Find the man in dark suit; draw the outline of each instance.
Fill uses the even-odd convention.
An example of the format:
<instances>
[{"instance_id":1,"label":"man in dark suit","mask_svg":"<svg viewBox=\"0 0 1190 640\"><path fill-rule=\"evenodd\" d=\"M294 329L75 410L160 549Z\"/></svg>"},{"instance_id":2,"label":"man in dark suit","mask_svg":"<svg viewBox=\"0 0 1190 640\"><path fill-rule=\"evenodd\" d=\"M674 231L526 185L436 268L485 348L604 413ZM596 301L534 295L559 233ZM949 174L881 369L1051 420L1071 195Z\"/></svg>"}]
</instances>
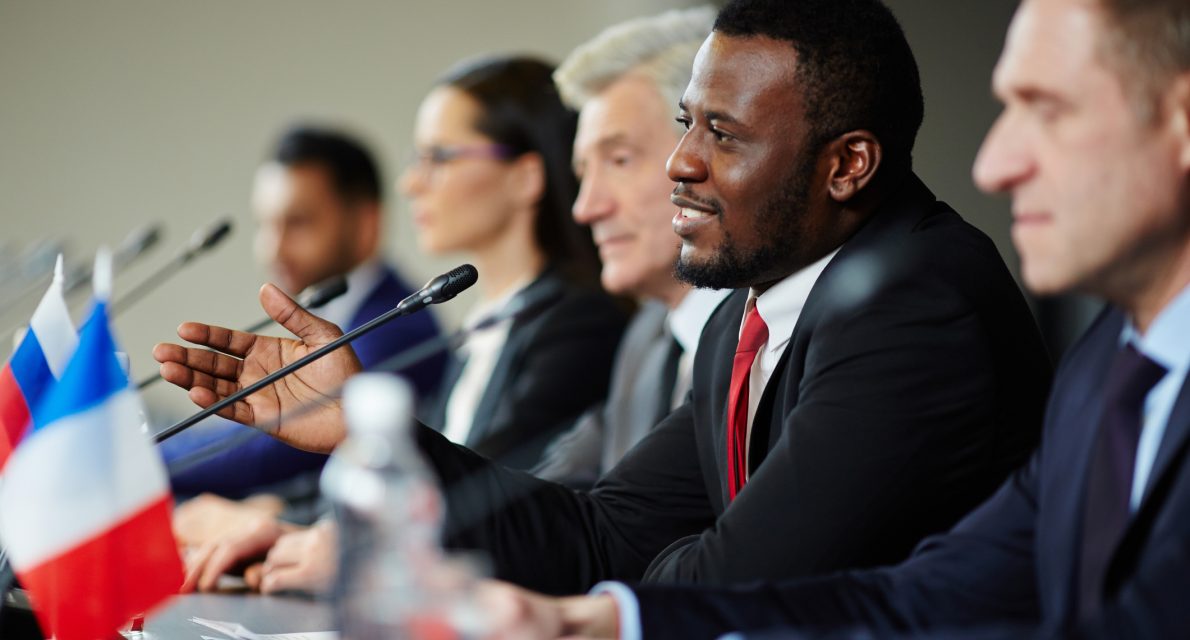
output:
<instances>
[{"instance_id":1,"label":"man in dark suit","mask_svg":"<svg viewBox=\"0 0 1190 640\"><path fill-rule=\"evenodd\" d=\"M1016 14L992 84L1006 108L986 139L973 171L980 188L1013 196L1013 233L1027 286L1042 295L1075 290L1093 293L1109 305L1063 362L1050 399L1040 450L992 496L948 533L925 541L912 558L896 567L731 591L645 587L620 602L618 630L614 603L608 598L566 600L561 610L537 600L533 615L539 633L658 638L711 638L728 631L790 626L809 635L835 631L831 637L961 637L1182 638L1190 635L1187 599L1190 589L1190 391L1185 378L1190 365L1190 59L1190 5L1182 0L1025 0ZM793 637L791 628L771 637Z\"/></svg>"},{"instance_id":2,"label":"man in dark suit","mask_svg":"<svg viewBox=\"0 0 1190 640\"><path fill-rule=\"evenodd\" d=\"M922 536L945 529L988 494L1035 444L1048 377L1048 362L1024 300L991 242L931 194L911 172L911 149L923 112L915 60L893 15L875 0L817 0L790 5L802 30L779 38L755 33L751 2L731 4L700 51L677 118L687 130L667 163L678 211L672 223L682 242L677 272L696 287L743 288L721 306L703 331L689 397L589 492L577 492L493 464L425 428L418 431L419 445L447 488L446 544L489 551L497 576L553 592L575 591L611 577L709 584L813 574L903 559ZM230 373L237 356L269 369L337 336L337 330L295 307L276 289L265 288L261 304L301 340L277 340L187 322L178 331L182 338L224 353L204 362L179 345L158 345L163 375L205 406L243 382ZM349 352L340 352L223 412L244 423L265 423L359 369ZM278 436L307 448L328 449L343 436L338 406L326 406L287 423ZM229 559L262 551L245 545L192 562L190 580L212 583Z\"/></svg>"},{"instance_id":3,"label":"man in dark suit","mask_svg":"<svg viewBox=\"0 0 1190 640\"><path fill-rule=\"evenodd\" d=\"M256 171L251 201L258 225L254 244L257 257L274 281L293 294L333 276L346 276L348 291L319 310L325 318L350 331L388 310L413 291L381 257L382 182L376 161L363 143L340 131L297 125L280 136L266 162ZM325 454L302 451L236 425L218 420L163 443L162 450L171 467L171 483L176 494L190 496L207 492L239 499L302 475L319 472L326 459ZM439 335L433 315L421 314L394 321L361 338L353 345L365 370L412 346ZM421 396L434 390L441 376L445 359L441 353L404 371ZM182 510L201 509L204 500Z\"/></svg>"}]
</instances>

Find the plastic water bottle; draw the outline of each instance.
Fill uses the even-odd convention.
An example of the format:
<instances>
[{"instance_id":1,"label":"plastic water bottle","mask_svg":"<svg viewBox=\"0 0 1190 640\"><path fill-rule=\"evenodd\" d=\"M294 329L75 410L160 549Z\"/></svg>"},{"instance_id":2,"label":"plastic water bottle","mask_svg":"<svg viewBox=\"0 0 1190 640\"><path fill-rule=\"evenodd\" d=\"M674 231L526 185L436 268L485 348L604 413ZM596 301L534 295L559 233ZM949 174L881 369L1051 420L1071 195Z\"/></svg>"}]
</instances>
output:
<instances>
[{"instance_id":1,"label":"plastic water bottle","mask_svg":"<svg viewBox=\"0 0 1190 640\"><path fill-rule=\"evenodd\" d=\"M449 622L448 604L443 590L435 584L444 560L439 541L443 518L443 500L434 476L421 458L411 430L413 394L408 383L390 374L358 374L347 383L343 400L349 435L333 453L321 478L322 492L331 500L338 525L339 567L335 587L336 622L344 640L375 640L393 638L432 640L459 638Z\"/></svg>"}]
</instances>

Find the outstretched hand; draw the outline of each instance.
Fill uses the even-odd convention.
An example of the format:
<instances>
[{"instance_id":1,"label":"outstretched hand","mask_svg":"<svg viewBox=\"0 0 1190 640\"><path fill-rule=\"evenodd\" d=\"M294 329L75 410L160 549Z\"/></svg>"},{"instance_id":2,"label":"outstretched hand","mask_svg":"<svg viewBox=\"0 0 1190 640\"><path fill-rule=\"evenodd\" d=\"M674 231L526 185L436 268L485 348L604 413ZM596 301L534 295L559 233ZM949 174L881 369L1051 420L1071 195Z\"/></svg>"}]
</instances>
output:
<instances>
[{"instance_id":1,"label":"outstretched hand","mask_svg":"<svg viewBox=\"0 0 1190 640\"><path fill-rule=\"evenodd\" d=\"M260 291L261 306L270 317L296 336L296 340L257 335L190 321L178 327L179 338L200 347L188 347L167 343L157 344L153 351L164 379L189 391L189 398L201 407L207 407L341 336L342 332L335 325L308 312L274 285L266 284ZM352 349L343 347L220 411L218 415L246 425L261 428L271 435L295 447L318 452L329 452L346 435L339 400L328 395L362 368Z\"/></svg>"}]
</instances>

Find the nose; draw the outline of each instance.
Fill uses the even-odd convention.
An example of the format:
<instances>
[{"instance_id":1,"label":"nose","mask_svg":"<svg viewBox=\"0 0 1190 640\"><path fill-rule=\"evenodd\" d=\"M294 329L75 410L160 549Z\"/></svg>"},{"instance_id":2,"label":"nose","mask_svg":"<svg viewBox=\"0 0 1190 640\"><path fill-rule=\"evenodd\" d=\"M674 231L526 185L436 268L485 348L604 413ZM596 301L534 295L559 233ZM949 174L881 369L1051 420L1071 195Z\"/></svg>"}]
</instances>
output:
<instances>
[{"instance_id":1,"label":"nose","mask_svg":"<svg viewBox=\"0 0 1190 640\"><path fill-rule=\"evenodd\" d=\"M1024 129L1023 123L1009 109L999 116L986 136L978 153L972 171L973 179L980 189L988 194L1010 192L1023 181L1031 177L1036 167L1029 141L1030 136Z\"/></svg>"},{"instance_id":2,"label":"nose","mask_svg":"<svg viewBox=\"0 0 1190 640\"><path fill-rule=\"evenodd\" d=\"M667 176L676 183L693 182L704 182L707 178L707 166L700 154L699 146L693 136L693 129L686 132L681 138L666 163Z\"/></svg>"},{"instance_id":3,"label":"nose","mask_svg":"<svg viewBox=\"0 0 1190 640\"><path fill-rule=\"evenodd\" d=\"M427 179L426 172L419 162L414 161L409 163L404 169L398 179L397 183L397 187L400 192L407 197L414 197L424 192L427 184Z\"/></svg>"},{"instance_id":4,"label":"nose","mask_svg":"<svg viewBox=\"0 0 1190 640\"><path fill-rule=\"evenodd\" d=\"M581 225L590 225L614 212L614 201L606 186L606 179L598 168L588 168L581 180L579 192L572 208L572 214L575 221Z\"/></svg>"}]
</instances>

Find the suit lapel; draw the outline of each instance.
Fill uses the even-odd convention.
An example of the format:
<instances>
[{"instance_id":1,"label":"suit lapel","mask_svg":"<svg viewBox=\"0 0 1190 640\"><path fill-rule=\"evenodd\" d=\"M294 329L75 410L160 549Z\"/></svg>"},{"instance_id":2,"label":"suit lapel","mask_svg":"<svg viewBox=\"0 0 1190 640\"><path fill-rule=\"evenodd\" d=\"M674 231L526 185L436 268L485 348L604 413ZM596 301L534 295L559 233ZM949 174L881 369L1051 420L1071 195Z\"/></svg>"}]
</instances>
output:
<instances>
[{"instance_id":1,"label":"suit lapel","mask_svg":"<svg viewBox=\"0 0 1190 640\"><path fill-rule=\"evenodd\" d=\"M1085 348L1076 348L1062 367L1062 375L1074 378L1054 390L1050 403L1061 403L1052 408L1052 424L1043 442L1042 456L1045 469L1037 533L1038 565L1042 582L1048 576L1057 581L1055 589L1049 592L1054 598L1053 608L1066 620L1073 615L1074 598L1077 591L1078 561L1081 553L1083 508L1092 450L1104 407L1102 391L1118 342L1123 320L1119 311L1107 309L1086 333Z\"/></svg>"},{"instance_id":2,"label":"suit lapel","mask_svg":"<svg viewBox=\"0 0 1190 640\"><path fill-rule=\"evenodd\" d=\"M488 436L491 424L514 369L518 368L525 346L531 340L536 321L545 307L540 307L537 311L517 316L509 329L508 335L475 412L471 429L468 434L466 445L473 446ZM529 285L509 301L506 308L532 308L550 299L561 295L563 286L561 281L548 269L543 275Z\"/></svg>"},{"instance_id":3,"label":"suit lapel","mask_svg":"<svg viewBox=\"0 0 1190 640\"><path fill-rule=\"evenodd\" d=\"M1097 359L1102 365L1085 368L1084 379L1071 386L1075 393L1066 398L1073 406L1068 406L1055 430L1066 437L1056 437L1050 449L1061 453L1069 462L1058 472L1047 476L1046 481L1052 485L1045 493L1054 497L1049 520L1053 527L1047 531L1039 530L1038 549L1044 549L1054 567L1054 574L1064 580L1056 606L1059 611L1070 612L1076 590L1077 568L1082 542L1082 518L1091 454L1104 407L1101 391L1114 347L1114 341L1108 341ZM1044 563L1047 559L1041 558L1038 563Z\"/></svg>"},{"instance_id":4,"label":"suit lapel","mask_svg":"<svg viewBox=\"0 0 1190 640\"><path fill-rule=\"evenodd\" d=\"M713 314L704 329L695 358L695 383L692 390L695 409L698 413L706 412L695 437L707 439L705 451L709 451L717 475L715 479L707 478L709 485L712 480L716 481L720 489L720 504L725 506L730 503L728 484L726 435L727 431L727 404L733 360L748 293L747 289L736 291L725 300ZM709 378L709 384L700 384L697 380ZM708 397L703 397L704 389Z\"/></svg>"}]
</instances>

